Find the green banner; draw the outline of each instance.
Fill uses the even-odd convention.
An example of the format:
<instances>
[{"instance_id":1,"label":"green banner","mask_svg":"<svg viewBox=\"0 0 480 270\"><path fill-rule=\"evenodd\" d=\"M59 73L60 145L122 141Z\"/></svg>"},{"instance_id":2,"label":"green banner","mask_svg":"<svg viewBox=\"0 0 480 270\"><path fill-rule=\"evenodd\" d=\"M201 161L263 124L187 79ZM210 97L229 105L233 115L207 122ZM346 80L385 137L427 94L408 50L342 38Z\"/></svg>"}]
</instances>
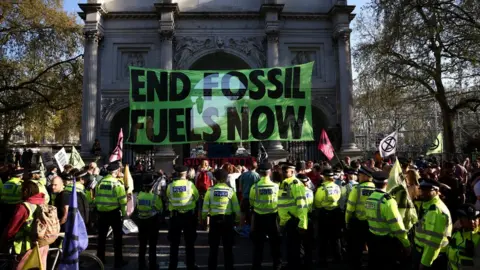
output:
<instances>
[{"instance_id":1,"label":"green banner","mask_svg":"<svg viewBox=\"0 0 480 270\"><path fill-rule=\"evenodd\" d=\"M292 67L244 70L220 71L165 70L130 67L130 131L127 143L139 145L164 145L203 142L220 142L224 143L273 140L286 141L302 141L313 140L311 109L311 81L313 62Z\"/></svg>"}]
</instances>

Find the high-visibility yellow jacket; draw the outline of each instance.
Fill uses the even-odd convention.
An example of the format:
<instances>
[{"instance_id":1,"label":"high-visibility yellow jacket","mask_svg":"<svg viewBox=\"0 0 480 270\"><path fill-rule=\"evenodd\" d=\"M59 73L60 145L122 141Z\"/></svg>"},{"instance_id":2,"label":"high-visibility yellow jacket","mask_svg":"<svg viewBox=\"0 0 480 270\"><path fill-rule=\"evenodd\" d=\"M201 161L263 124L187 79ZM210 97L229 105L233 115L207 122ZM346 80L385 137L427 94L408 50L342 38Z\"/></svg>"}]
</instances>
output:
<instances>
[{"instance_id":1,"label":"high-visibility yellow jacket","mask_svg":"<svg viewBox=\"0 0 480 270\"><path fill-rule=\"evenodd\" d=\"M422 253L421 264L427 266L431 266L432 264L437 258L442 249L446 249L449 243L448 238L451 234L452 228L452 223L450 213L448 209L438 196L427 202L423 202L420 211L420 220L415 227L415 243L418 249L420 249Z\"/></svg>"},{"instance_id":2,"label":"high-visibility yellow jacket","mask_svg":"<svg viewBox=\"0 0 480 270\"><path fill-rule=\"evenodd\" d=\"M44 194L44 202L47 206L49 204L50 200L50 196L45 185L39 180L30 180L35 183L36 183L39 189L40 193Z\"/></svg>"},{"instance_id":3,"label":"high-visibility yellow jacket","mask_svg":"<svg viewBox=\"0 0 480 270\"><path fill-rule=\"evenodd\" d=\"M22 202L28 210L29 215L26 220L24 224L20 230L15 236L13 245L15 254L23 254L32 248L32 244L31 240L32 230L34 218L34 213L38 206L27 202Z\"/></svg>"},{"instance_id":4,"label":"high-visibility yellow jacket","mask_svg":"<svg viewBox=\"0 0 480 270\"><path fill-rule=\"evenodd\" d=\"M265 214L276 213L278 210L278 199L279 185L271 181L269 177L262 177L259 181L252 186L250 190L249 197L250 204L253 208L254 212L258 214Z\"/></svg>"},{"instance_id":5,"label":"high-visibility yellow jacket","mask_svg":"<svg viewBox=\"0 0 480 270\"><path fill-rule=\"evenodd\" d=\"M313 192L309 187L305 186L305 192L306 202L308 207L308 211L310 214L313 210L314 201L314 197L315 197Z\"/></svg>"},{"instance_id":6,"label":"high-visibility yellow jacket","mask_svg":"<svg viewBox=\"0 0 480 270\"><path fill-rule=\"evenodd\" d=\"M76 192L80 192L85 194L85 188L83 184L79 182L76 182L75 184L76 188ZM73 188L73 183L69 184L67 184L64 189L64 190L68 192L72 192Z\"/></svg>"},{"instance_id":7,"label":"high-visibility yellow jacket","mask_svg":"<svg viewBox=\"0 0 480 270\"><path fill-rule=\"evenodd\" d=\"M202 213L202 218L206 219L207 215L210 214L210 216L223 215L229 215L234 214L236 222L240 220L240 209L237 196L234 190L225 183L219 183L214 186L209 188L206 193L204 199Z\"/></svg>"},{"instance_id":8,"label":"high-visibility yellow jacket","mask_svg":"<svg viewBox=\"0 0 480 270\"><path fill-rule=\"evenodd\" d=\"M449 267L453 270L480 269L480 265L475 263L474 258L475 257L479 256L478 251L480 247L480 226L474 231L458 231L453 234L452 239L447 249L447 254L449 262ZM471 250L466 250L469 245Z\"/></svg>"},{"instance_id":9,"label":"high-visibility yellow jacket","mask_svg":"<svg viewBox=\"0 0 480 270\"><path fill-rule=\"evenodd\" d=\"M375 235L396 237L401 242L404 247L410 246L410 244L405 227L396 202L388 193L377 189L367 198L365 205L366 215L370 232Z\"/></svg>"},{"instance_id":10,"label":"high-visibility yellow jacket","mask_svg":"<svg viewBox=\"0 0 480 270\"><path fill-rule=\"evenodd\" d=\"M19 178L15 177L13 177L8 181L4 183L2 188L0 197L3 203L8 204L17 204L22 202L21 193L21 186L23 182L23 180Z\"/></svg>"},{"instance_id":11,"label":"high-visibility yellow jacket","mask_svg":"<svg viewBox=\"0 0 480 270\"><path fill-rule=\"evenodd\" d=\"M348 224L352 218L356 218L363 221L366 220L365 206L365 202L370 195L374 192L375 188L374 184L371 182L364 182L359 184L354 187L350 193L347 201L347 205L345 219L346 223Z\"/></svg>"},{"instance_id":12,"label":"high-visibility yellow jacket","mask_svg":"<svg viewBox=\"0 0 480 270\"><path fill-rule=\"evenodd\" d=\"M137 199L137 203L138 217L141 219L147 219L152 217L160 213L162 213L161 212L163 208L163 204L161 198L157 195L152 192L143 192L143 191L138 194Z\"/></svg>"},{"instance_id":13,"label":"high-visibility yellow jacket","mask_svg":"<svg viewBox=\"0 0 480 270\"><path fill-rule=\"evenodd\" d=\"M294 177L285 179L279 186L278 201L278 211L280 219L280 226L285 226L288 221L293 217L298 218L299 222L298 227L306 230L308 226L308 205L306 201L305 188L303 184L299 180Z\"/></svg>"},{"instance_id":14,"label":"high-visibility yellow jacket","mask_svg":"<svg viewBox=\"0 0 480 270\"><path fill-rule=\"evenodd\" d=\"M332 210L339 207L338 203L341 197L341 188L337 184L332 181L326 181L321 184L317 190L315 197L315 208L321 209Z\"/></svg>"},{"instance_id":15,"label":"high-visibility yellow jacket","mask_svg":"<svg viewBox=\"0 0 480 270\"><path fill-rule=\"evenodd\" d=\"M168 207L170 211L178 211L182 213L195 209L196 205L199 195L198 191L194 184L190 181L185 179L181 179L179 180L175 180L167 186L167 197L169 201Z\"/></svg>"},{"instance_id":16,"label":"high-visibility yellow jacket","mask_svg":"<svg viewBox=\"0 0 480 270\"><path fill-rule=\"evenodd\" d=\"M96 207L99 212L105 212L114 210L118 208L122 211L122 216L126 217L126 209L127 199L124 186L116 179L111 175L106 175L102 180L96 187L96 192L95 203Z\"/></svg>"}]
</instances>

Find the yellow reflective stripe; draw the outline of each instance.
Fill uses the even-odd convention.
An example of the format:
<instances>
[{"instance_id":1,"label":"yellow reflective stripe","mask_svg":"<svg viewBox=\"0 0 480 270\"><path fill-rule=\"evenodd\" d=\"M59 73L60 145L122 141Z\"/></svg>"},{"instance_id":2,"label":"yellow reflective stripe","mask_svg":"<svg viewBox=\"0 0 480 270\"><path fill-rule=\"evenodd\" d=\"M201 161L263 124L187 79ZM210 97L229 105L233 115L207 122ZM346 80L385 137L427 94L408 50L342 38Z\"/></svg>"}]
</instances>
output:
<instances>
[{"instance_id":1,"label":"yellow reflective stripe","mask_svg":"<svg viewBox=\"0 0 480 270\"><path fill-rule=\"evenodd\" d=\"M417 233L419 233L435 237L443 239L444 237L445 236L441 233L436 232L428 230L425 230L421 227L419 227L417 231Z\"/></svg>"},{"instance_id":2,"label":"yellow reflective stripe","mask_svg":"<svg viewBox=\"0 0 480 270\"><path fill-rule=\"evenodd\" d=\"M97 200L96 205L104 205L113 206L117 206L118 204L118 202L106 202L98 201Z\"/></svg>"},{"instance_id":3,"label":"yellow reflective stripe","mask_svg":"<svg viewBox=\"0 0 480 270\"><path fill-rule=\"evenodd\" d=\"M211 204L209 205L228 205L229 202L214 201L213 201L209 203Z\"/></svg>"},{"instance_id":4,"label":"yellow reflective stripe","mask_svg":"<svg viewBox=\"0 0 480 270\"><path fill-rule=\"evenodd\" d=\"M298 197L297 196L295 200L297 201L300 200L306 200L306 197L304 196L299 196Z\"/></svg>"},{"instance_id":5,"label":"yellow reflective stripe","mask_svg":"<svg viewBox=\"0 0 480 270\"><path fill-rule=\"evenodd\" d=\"M346 212L353 214L355 211L350 210L346 210Z\"/></svg>"},{"instance_id":6,"label":"yellow reflective stripe","mask_svg":"<svg viewBox=\"0 0 480 270\"><path fill-rule=\"evenodd\" d=\"M355 203L349 200L347 200L347 203L351 205L355 205Z\"/></svg>"},{"instance_id":7,"label":"yellow reflective stripe","mask_svg":"<svg viewBox=\"0 0 480 270\"><path fill-rule=\"evenodd\" d=\"M399 222L396 218L392 218L392 219L386 221L386 223L391 224L393 224Z\"/></svg>"},{"instance_id":8,"label":"yellow reflective stripe","mask_svg":"<svg viewBox=\"0 0 480 270\"><path fill-rule=\"evenodd\" d=\"M207 209L203 209L202 212L204 213L208 213L210 211Z\"/></svg>"},{"instance_id":9,"label":"yellow reflective stripe","mask_svg":"<svg viewBox=\"0 0 480 270\"><path fill-rule=\"evenodd\" d=\"M281 204L283 203L278 203L278 207L289 207L296 206L296 203L294 202L290 202L292 203L285 203Z\"/></svg>"},{"instance_id":10,"label":"yellow reflective stripe","mask_svg":"<svg viewBox=\"0 0 480 270\"><path fill-rule=\"evenodd\" d=\"M276 208L258 208L258 207L253 209L256 211L267 213L274 213L278 211L278 209Z\"/></svg>"},{"instance_id":11,"label":"yellow reflective stripe","mask_svg":"<svg viewBox=\"0 0 480 270\"><path fill-rule=\"evenodd\" d=\"M426 245L435 249L437 249L441 247L441 244L439 244L429 240L417 237L416 240L421 243Z\"/></svg>"},{"instance_id":12,"label":"yellow reflective stripe","mask_svg":"<svg viewBox=\"0 0 480 270\"><path fill-rule=\"evenodd\" d=\"M390 229L388 228L382 228L370 226L370 229L374 231L386 233L390 232Z\"/></svg>"},{"instance_id":13,"label":"yellow reflective stripe","mask_svg":"<svg viewBox=\"0 0 480 270\"><path fill-rule=\"evenodd\" d=\"M304 208L308 208L308 205L297 205L297 208L301 209Z\"/></svg>"}]
</instances>

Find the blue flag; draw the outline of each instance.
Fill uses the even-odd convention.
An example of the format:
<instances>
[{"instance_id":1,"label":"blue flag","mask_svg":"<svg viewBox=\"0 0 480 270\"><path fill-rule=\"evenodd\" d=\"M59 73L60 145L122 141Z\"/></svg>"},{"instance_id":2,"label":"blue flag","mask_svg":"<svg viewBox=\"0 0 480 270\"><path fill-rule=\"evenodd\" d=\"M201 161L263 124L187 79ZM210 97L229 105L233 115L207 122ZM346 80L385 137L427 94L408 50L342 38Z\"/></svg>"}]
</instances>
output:
<instances>
[{"instance_id":1,"label":"blue flag","mask_svg":"<svg viewBox=\"0 0 480 270\"><path fill-rule=\"evenodd\" d=\"M84 220L78 210L77 195L76 190L76 186L74 183L70 199L67 222L66 221L65 237L63 243L63 255L58 270L79 270L79 257L80 253L84 251L88 246L88 236Z\"/></svg>"}]
</instances>

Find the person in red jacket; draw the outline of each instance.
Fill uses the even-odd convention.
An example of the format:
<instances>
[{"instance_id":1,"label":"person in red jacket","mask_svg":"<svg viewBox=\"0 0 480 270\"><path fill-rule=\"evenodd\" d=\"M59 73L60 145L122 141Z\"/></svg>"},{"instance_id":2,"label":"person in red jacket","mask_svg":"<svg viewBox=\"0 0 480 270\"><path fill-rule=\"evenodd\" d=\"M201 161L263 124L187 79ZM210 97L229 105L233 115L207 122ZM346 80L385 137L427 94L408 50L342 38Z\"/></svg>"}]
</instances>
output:
<instances>
[{"instance_id":1,"label":"person in red jacket","mask_svg":"<svg viewBox=\"0 0 480 270\"><path fill-rule=\"evenodd\" d=\"M38 186L35 182L27 181L22 184L22 198L24 203L21 203L17 205L13 216L3 234L2 239L0 242L0 247L8 247L7 242L13 242L14 252L17 257L15 261L17 261L16 269L21 270L32 252L35 243L31 243L30 240L31 231L33 226L33 219L32 206L26 206L29 205L39 205L44 204L45 201L44 194L40 193ZM46 269L46 261L49 247L48 245L39 248L40 258L41 256L42 269Z\"/></svg>"}]
</instances>

